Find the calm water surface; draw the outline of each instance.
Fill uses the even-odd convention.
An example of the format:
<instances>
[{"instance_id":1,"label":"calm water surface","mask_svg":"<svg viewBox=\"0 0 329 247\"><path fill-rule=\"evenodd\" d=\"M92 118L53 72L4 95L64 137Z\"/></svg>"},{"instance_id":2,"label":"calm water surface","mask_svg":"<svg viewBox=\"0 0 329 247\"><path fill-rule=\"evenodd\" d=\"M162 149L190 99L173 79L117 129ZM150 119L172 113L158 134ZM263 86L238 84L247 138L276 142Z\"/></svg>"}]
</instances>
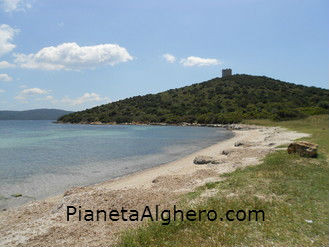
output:
<instances>
[{"instance_id":1,"label":"calm water surface","mask_svg":"<svg viewBox=\"0 0 329 247\"><path fill-rule=\"evenodd\" d=\"M0 208L5 208L22 204L28 201L42 198L63 192L73 186L88 185L134 172L174 160L220 141L232 137L232 132L219 128L162 126L102 126L54 124L50 121L18 121L0 121ZM22 197L14 198L11 194L22 193Z\"/></svg>"}]
</instances>

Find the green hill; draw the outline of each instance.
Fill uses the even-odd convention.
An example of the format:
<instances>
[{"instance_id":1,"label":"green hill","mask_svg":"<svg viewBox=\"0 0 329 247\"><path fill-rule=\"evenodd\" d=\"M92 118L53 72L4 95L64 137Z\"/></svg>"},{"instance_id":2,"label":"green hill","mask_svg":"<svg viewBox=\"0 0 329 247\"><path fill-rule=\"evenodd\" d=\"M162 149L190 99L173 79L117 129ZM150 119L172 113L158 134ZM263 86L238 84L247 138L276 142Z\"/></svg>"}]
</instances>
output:
<instances>
[{"instance_id":1,"label":"green hill","mask_svg":"<svg viewBox=\"0 0 329 247\"><path fill-rule=\"evenodd\" d=\"M62 122L79 123L101 122L106 123L180 123L184 122L195 123L228 123L239 122L244 119L255 119L264 118L278 120L301 118L305 116L317 114L328 113L329 105L329 90L320 88L303 86L285 82L262 76L240 75L234 75L228 77L211 79L211 80L155 94L150 94L143 96L137 96L63 116L57 120Z\"/></svg>"}]
</instances>

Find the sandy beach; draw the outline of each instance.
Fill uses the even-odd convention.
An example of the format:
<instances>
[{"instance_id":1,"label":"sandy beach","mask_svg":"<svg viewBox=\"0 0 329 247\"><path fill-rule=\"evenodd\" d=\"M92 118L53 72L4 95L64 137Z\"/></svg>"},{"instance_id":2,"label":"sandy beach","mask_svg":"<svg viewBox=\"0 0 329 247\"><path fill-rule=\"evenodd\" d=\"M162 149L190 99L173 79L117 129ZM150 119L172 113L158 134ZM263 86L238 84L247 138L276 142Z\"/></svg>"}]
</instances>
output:
<instances>
[{"instance_id":1,"label":"sandy beach","mask_svg":"<svg viewBox=\"0 0 329 247\"><path fill-rule=\"evenodd\" d=\"M67 222L66 217L66 206L71 205L93 210L100 209L119 209L124 208L141 210L147 205L151 207L158 204L163 208L170 207L179 201L180 195L192 191L197 187L206 183L220 180L220 174L234 171L235 169L257 164L269 153L277 149L276 147L296 139L307 136L307 134L299 133L276 127L265 127L245 125L239 125L238 128L233 129L234 137L201 150L175 161L149 169L94 185L82 187L73 188L60 195L43 200L32 202L17 208L13 208L0 212L0 246L110 246L115 244L121 231L129 227L136 227L142 222L106 221L96 221L90 222L80 221L76 218ZM195 165L192 160L199 155L211 156L219 160L219 164ZM207 193L200 195L200 200L207 197ZM242 145L235 145L238 141Z\"/></svg>"}]
</instances>

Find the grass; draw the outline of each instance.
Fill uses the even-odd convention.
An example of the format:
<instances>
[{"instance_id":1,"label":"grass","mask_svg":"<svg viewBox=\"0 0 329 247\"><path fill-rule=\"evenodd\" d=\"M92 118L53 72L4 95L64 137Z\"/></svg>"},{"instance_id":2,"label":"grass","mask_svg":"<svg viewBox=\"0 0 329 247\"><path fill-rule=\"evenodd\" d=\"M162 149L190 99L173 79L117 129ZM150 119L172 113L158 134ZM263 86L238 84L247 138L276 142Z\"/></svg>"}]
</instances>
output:
<instances>
[{"instance_id":1,"label":"grass","mask_svg":"<svg viewBox=\"0 0 329 247\"><path fill-rule=\"evenodd\" d=\"M236 210L261 209L265 212L265 221L193 221L173 222L165 227L159 222L152 222L147 225L134 230L127 231L122 234L120 246L239 246L328 246L329 206L329 168L328 157L329 153L328 126L329 120L328 115L320 115L301 120L280 122L273 122L266 120L253 120L246 123L258 124L270 126L281 126L298 131L312 134L312 136L304 139L319 144L319 155L317 159L304 158L294 155L288 155L286 151L281 150L268 155L260 165L239 169L232 173L222 175L225 179L219 182L207 184L188 194L182 198L181 207L188 209L214 209L218 212L225 212L230 209ZM191 200L198 198L200 194L209 189L215 189L219 192L214 196L196 206L189 206Z\"/></svg>"},{"instance_id":2,"label":"grass","mask_svg":"<svg viewBox=\"0 0 329 247\"><path fill-rule=\"evenodd\" d=\"M18 193L10 195L13 197L17 197L15 198L19 197L22 197L22 194L21 193Z\"/></svg>"},{"instance_id":3,"label":"grass","mask_svg":"<svg viewBox=\"0 0 329 247\"><path fill-rule=\"evenodd\" d=\"M267 126L278 126L304 133L310 133L312 136L309 138L304 138L302 139L315 142L319 145L319 149L321 154L329 155L329 143L328 139L329 135L329 115L320 115L316 116L309 117L301 120L286 121L276 122L268 120L248 120L244 122L248 124L253 124Z\"/></svg>"}]
</instances>

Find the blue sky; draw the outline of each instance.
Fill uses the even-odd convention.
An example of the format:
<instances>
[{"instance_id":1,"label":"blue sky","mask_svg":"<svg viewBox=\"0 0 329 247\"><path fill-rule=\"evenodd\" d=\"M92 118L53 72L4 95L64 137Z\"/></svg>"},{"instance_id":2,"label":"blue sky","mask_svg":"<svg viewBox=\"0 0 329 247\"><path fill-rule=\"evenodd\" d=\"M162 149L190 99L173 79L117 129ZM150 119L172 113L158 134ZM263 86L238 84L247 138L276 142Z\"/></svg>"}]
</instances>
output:
<instances>
[{"instance_id":1,"label":"blue sky","mask_svg":"<svg viewBox=\"0 0 329 247\"><path fill-rule=\"evenodd\" d=\"M79 110L132 96L158 92L172 88L176 88L220 76L221 69L229 67L233 69L233 73L243 73L255 75L264 75L285 81L316 87L328 88L329 66L329 1L325 0L224 0L136 1L70 0L62 1L40 0L0 0L0 110L22 110L36 108L59 108L71 110Z\"/></svg>"}]
</instances>

